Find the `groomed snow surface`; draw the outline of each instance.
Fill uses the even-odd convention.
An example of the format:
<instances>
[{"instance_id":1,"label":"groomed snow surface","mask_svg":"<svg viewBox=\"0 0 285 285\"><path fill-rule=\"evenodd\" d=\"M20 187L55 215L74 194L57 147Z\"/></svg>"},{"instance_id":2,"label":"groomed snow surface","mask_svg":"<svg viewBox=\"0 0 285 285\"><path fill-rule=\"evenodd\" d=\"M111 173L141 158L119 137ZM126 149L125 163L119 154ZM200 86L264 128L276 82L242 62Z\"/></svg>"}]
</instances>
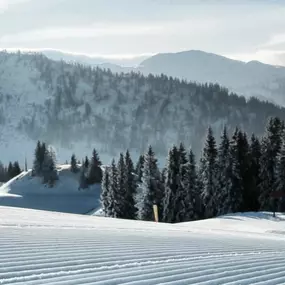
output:
<instances>
[{"instance_id":1,"label":"groomed snow surface","mask_svg":"<svg viewBox=\"0 0 285 285\"><path fill-rule=\"evenodd\" d=\"M285 262L285 215L278 214L275 220L270 213L253 213L229 215L215 219L173 225L150 222L130 221L89 216L77 215L7 207L0 207L0 284L23 284L27 285L38 284L70 285L81 284L131 284L144 285L159 284L246 284L285 284L284 266Z\"/></svg>"}]
</instances>

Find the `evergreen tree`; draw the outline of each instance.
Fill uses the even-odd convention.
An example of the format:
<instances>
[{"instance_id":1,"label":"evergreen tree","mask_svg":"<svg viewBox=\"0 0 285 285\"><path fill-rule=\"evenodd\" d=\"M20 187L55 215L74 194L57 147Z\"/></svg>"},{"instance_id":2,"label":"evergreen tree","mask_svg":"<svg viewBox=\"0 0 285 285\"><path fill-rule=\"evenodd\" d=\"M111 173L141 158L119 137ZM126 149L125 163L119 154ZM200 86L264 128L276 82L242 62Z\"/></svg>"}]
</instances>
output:
<instances>
[{"instance_id":1,"label":"evergreen tree","mask_svg":"<svg viewBox=\"0 0 285 285\"><path fill-rule=\"evenodd\" d=\"M35 156L33 164L33 168L34 174L38 176L39 175L41 174L42 166L42 162L44 161L41 161L41 153L42 145L40 141L38 141L37 144L35 151Z\"/></svg>"},{"instance_id":2,"label":"evergreen tree","mask_svg":"<svg viewBox=\"0 0 285 285\"><path fill-rule=\"evenodd\" d=\"M176 217L178 209L177 210L178 197L180 194L179 200L183 200L182 193L178 193L179 188L180 184L179 178L180 164L180 153L176 146L172 146L174 147L170 150L168 156L167 168L165 188L165 192L163 204L163 221L165 222L172 223L176 222ZM180 188L180 192L184 192L182 188Z\"/></svg>"},{"instance_id":3,"label":"evergreen tree","mask_svg":"<svg viewBox=\"0 0 285 285\"><path fill-rule=\"evenodd\" d=\"M8 174L9 180L13 178L14 176L14 171L12 162L9 162L8 169Z\"/></svg>"},{"instance_id":4,"label":"evergreen tree","mask_svg":"<svg viewBox=\"0 0 285 285\"><path fill-rule=\"evenodd\" d=\"M237 212L242 210L243 198L242 196L245 190L244 187L244 180L243 175L244 171L243 152L243 134L237 127L234 133L230 142L230 152L232 168L231 171L231 189L229 194L227 198L227 205L228 205L226 213L232 213Z\"/></svg>"},{"instance_id":5,"label":"evergreen tree","mask_svg":"<svg viewBox=\"0 0 285 285\"><path fill-rule=\"evenodd\" d=\"M178 209L176 216L176 221L179 222L190 221L198 218L200 210L200 199L198 191L197 178L197 174L195 158L194 154L192 150L190 150L188 163L180 165L180 188L182 189L178 197L178 201L180 201Z\"/></svg>"},{"instance_id":6,"label":"evergreen tree","mask_svg":"<svg viewBox=\"0 0 285 285\"><path fill-rule=\"evenodd\" d=\"M276 185L277 159L277 157L280 151L282 142L282 138L284 131L284 123L278 118L270 118L267 126L265 135L261 143L261 152L262 154L260 158L260 173L259 196L260 210L271 210L270 199L270 194L274 189Z\"/></svg>"},{"instance_id":7,"label":"evergreen tree","mask_svg":"<svg viewBox=\"0 0 285 285\"><path fill-rule=\"evenodd\" d=\"M126 188L126 194L125 199L126 201L125 218L130 219L135 219L136 215L137 209L135 205L135 199L137 187L135 178L134 174L135 172L133 162L130 155L129 151L127 151L125 157L125 163L126 179L125 184L126 182L125 190Z\"/></svg>"},{"instance_id":8,"label":"evergreen tree","mask_svg":"<svg viewBox=\"0 0 285 285\"><path fill-rule=\"evenodd\" d=\"M13 177L14 177L18 175L22 172L18 162L19 161L15 161L13 165Z\"/></svg>"},{"instance_id":9,"label":"evergreen tree","mask_svg":"<svg viewBox=\"0 0 285 285\"><path fill-rule=\"evenodd\" d=\"M259 190L258 186L260 183L260 166L261 150L261 146L258 138L254 135L251 136L250 151L250 171L249 175L252 177L250 186L251 192L252 197L250 197L248 202L250 210L253 211L258 211L260 207L258 199L259 195Z\"/></svg>"},{"instance_id":10,"label":"evergreen tree","mask_svg":"<svg viewBox=\"0 0 285 285\"><path fill-rule=\"evenodd\" d=\"M141 185L140 185L137 197L138 219L143 220L154 221L153 208L154 203L159 203L160 191L160 175L157 164L157 160L151 146L150 146L144 158L142 181Z\"/></svg>"},{"instance_id":11,"label":"evergreen tree","mask_svg":"<svg viewBox=\"0 0 285 285\"><path fill-rule=\"evenodd\" d=\"M70 161L71 169L70 167L71 172L76 173L79 171L78 165L77 164L77 160L75 154L72 154L71 159L71 163Z\"/></svg>"},{"instance_id":12,"label":"evergreen tree","mask_svg":"<svg viewBox=\"0 0 285 285\"><path fill-rule=\"evenodd\" d=\"M93 184L102 182L102 177L103 175L101 167L102 163L101 162L98 154L96 150L94 148L92 155L90 166L90 169L88 177L88 183L92 185Z\"/></svg>"},{"instance_id":13,"label":"evergreen tree","mask_svg":"<svg viewBox=\"0 0 285 285\"><path fill-rule=\"evenodd\" d=\"M137 176L137 180L138 182L142 182L143 169L144 161L144 155L140 155L139 159L137 163L135 172Z\"/></svg>"},{"instance_id":14,"label":"evergreen tree","mask_svg":"<svg viewBox=\"0 0 285 285\"><path fill-rule=\"evenodd\" d=\"M90 163L88 158L86 155L84 162L84 166L86 171L89 169L89 165Z\"/></svg>"},{"instance_id":15,"label":"evergreen tree","mask_svg":"<svg viewBox=\"0 0 285 285\"><path fill-rule=\"evenodd\" d=\"M279 154L278 155L278 162L276 172L276 178L275 191L281 191L285 196L285 142L284 140ZM278 204L278 211L284 212L285 208L284 198L279 198L280 202Z\"/></svg>"},{"instance_id":16,"label":"evergreen tree","mask_svg":"<svg viewBox=\"0 0 285 285\"><path fill-rule=\"evenodd\" d=\"M116 197L119 197L117 202L117 206L115 211L116 213L116 217L119 218L125 218L127 209L126 196L126 179L127 181L126 172L126 168L123 154L121 152L119 159L117 167L118 180L118 184L116 190Z\"/></svg>"},{"instance_id":17,"label":"evergreen tree","mask_svg":"<svg viewBox=\"0 0 285 285\"><path fill-rule=\"evenodd\" d=\"M118 172L115 161L114 159L111 164L110 173L109 192L109 196L108 194L109 199L107 211L107 216L117 218L118 213L120 213L120 205L119 200L123 197L118 196L118 190L117 192L118 186Z\"/></svg>"},{"instance_id":18,"label":"evergreen tree","mask_svg":"<svg viewBox=\"0 0 285 285\"><path fill-rule=\"evenodd\" d=\"M108 211L110 202L110 196L109 198L110 192L109 194L110 188L110 177L109 170L106 166L104 173L103 171L102 186L101 194L100 198L101 202L102 210L104 214L104 216L106 216L108 215Z\"/></svg>"},{"instance_id":19,"label":"evergreen tree","mask_svg":"<svg viewBox=\"0 0 285 285\"><path fill-rule=\"evenodd\" d=\"M231 196L232 180L232 164L230 148L230 143L226 127L224 127L221 138L221 142L218 149L218 179L219 191L217 194L217 215L221 215L226 214L231 211L232 205L231 206L232 201Z\"/></svg>"},{"instance_id":20,"label":"evergreen tree","mask_svg":"<svg viewBox=\"0 0 285 285\"><path fill-rule=\"evenodd\" d=\"M200 163L200 167L201 187L202 187L201 192L202 197L205 210L205 217L210 218L215 216L217 212L217 195L218 197L217 188L217 153L216 142L211 127L208 130L207 136Z\"/></svg>"},{"instance_id":21,"label":"evergreen tree","mask_svg":"<svg viewBox=\"0 0 285 285\"><path fill-rule=\"evenodd\" d=\"M45 151L44 160L42 165L43 183L48 183L50 187L52 187L57 179L58 179L56 167L56 155L54 149L50 146L47 150L45 147Z\"/></svg>"}]
</instances>

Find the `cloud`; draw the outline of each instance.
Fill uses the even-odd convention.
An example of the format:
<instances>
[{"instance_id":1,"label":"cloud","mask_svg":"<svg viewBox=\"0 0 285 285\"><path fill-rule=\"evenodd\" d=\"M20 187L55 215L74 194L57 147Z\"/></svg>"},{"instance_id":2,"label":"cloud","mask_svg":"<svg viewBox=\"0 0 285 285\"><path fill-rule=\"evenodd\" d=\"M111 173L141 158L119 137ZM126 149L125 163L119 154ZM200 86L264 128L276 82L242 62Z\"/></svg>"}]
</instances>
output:
<instances>
[{"instance_id":1,"label":"cloud","mask_svg":"<svg viewBox=\"0 0 285 285\"><path fill-rule=\"evenodd\" d=\"M0 0L0 12L9 9L10 6L11 8L11 6L25 2L28 2L32 0Z\"/></svg>"},{"instance_id":2,"label":"cloud","mask_svg":"<svg viewBox=\"0 0 285 285\"><path fill-rule=\"evenodd\" d=\"M161 25L150 26L148 25L114 25L98 24L98 23L92 27L61 27L47 28L36 30L27 31L19 33L4 35L0 38L0 43L14 43L36 41L41 41L51 39L76 38L90 38L106 36L122 36L133 35L158 34L164 31L164 27Z\"/></svg>"}]
</instances>

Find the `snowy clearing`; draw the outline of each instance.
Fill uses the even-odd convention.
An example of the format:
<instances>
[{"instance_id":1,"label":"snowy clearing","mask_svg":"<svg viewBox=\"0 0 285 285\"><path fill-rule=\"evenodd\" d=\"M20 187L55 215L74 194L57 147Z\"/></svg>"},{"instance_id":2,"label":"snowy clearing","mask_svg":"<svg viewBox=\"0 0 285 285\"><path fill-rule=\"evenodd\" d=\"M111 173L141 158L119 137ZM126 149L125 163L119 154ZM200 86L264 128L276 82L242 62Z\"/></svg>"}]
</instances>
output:
<instances>
[{"instance_id":1,"label":"snowy clearing","mask_svg":"<svg viewBox=\"0 0 285 285\"><path fill-rule=\"evenodd\" d=\"M285 259L285 236L281 233L285 226L285 216L279 214L276 219L272 219L268 213L236 215L229 215L223 218L173 225L111 219L100 217L85 216L6 207L0 207L0 258L1 262L0 273L0 284L53 284L57 285L88 284L207 284L285 284L285 276L283 266ZM238 233L241 225L244 225Z\"/></svg>"},{"instance_id":2,"label":"snowy clearing","mask_svg":"<svg viewBox=\"0 0 285 285\"><path fill-rule=\"evenodd\" d=\"M70 171L70 165L58 165L58 175L59 179L56 183L55 186L51 188L46 185L42 184L42 179L38 177L31 177L31 170L22 173L0 187L0 205L5 206L25 208L71 213L81 214L85 214L93 210L98 208L100 204L99 199L101 190L99 185L95 185L87 189L81 190L78 189L79 173L75 174Z\"/></svg>"}]
</instances>

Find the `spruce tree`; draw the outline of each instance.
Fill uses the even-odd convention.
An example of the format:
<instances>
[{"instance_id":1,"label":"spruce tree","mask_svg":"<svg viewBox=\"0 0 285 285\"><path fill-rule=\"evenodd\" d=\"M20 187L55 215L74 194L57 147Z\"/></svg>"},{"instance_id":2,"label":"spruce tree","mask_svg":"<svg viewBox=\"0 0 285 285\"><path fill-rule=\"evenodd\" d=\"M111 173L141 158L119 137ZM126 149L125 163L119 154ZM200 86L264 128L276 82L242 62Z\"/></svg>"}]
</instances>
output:
<instances>
[{"instance_id":1,"label":"spruce tree","mask_svg":"<svg viewBox=\"0 0 285 285\"><path fill-rule=\"evenodd\" d=\"M231 211L232 205L231 206L232 198L231 200L232 177L232 164L230 148L230 143L226 127L224 127L221 138L221 142L218 149L218 182L219 190L217 194L217 215L221 215L226 214Z\"/></svg>"},{"instance_id":2,"label":"spruce tree","mask_svg":"<svg viewBox=\"0 0 285 285\"><path fill-rule=\"evenodd\" d=\"M194 154L192 150L190 150L188 162L180 166L180 188L183 190L178 197L179 204L178 210L176 216L176 222L180 222L189 221L199 218L200 206L200 199L198 191L197 178L197 174L195 158Z\"/></svg>"},{"instance_id":3,"label":"spruce tree","mask_svg":"<svg viewBox=\"0 0 285 285\"><path fill-rule=\"evenodd\" d=\"M121 198L118 194L117 188L118 190L118 172L115 161L114 159L111 164L110 170L109 185L108 205L107 212L107 216L117 218L118 213L120 213L120 205L119 201L122 197Z\"/></svg>"},{"instance_id":4,"label":"spruce tree","mask_svg":"<svg viewBox=\"0 0 285 285\"><path fill-rule=\"evenodd\" d=\"M157 160L151 146L150 146L147 152L144 157L144 161L142 178L142 182L138 190L137 201L138 214L138 219L143 220L152 221L154 220L153 209L153 203L159 203L160 191L160 175L157 164Z\"/></svg>"},{"instance_id":5,"label":"spruce tree","mask_svg":"<svg viewBox=\"0 0 285 285\"><path fill-rule=\"evenodd\" d=\"M275 191L278 191L283 192L284 196L285 194L285 141L283 141L281 149L279 154L278 155L278 159L276 173ZM284 212L285 208L284 198L280 198L279 200L278 207L278 211L283 212Z\"/></svg>"},{"instance_id":6,"label":"spruce tree","mask_svg":"<svg viewBox=\"0 0 285 285\"><path fill-rule=\"evenodd\" d=\"M261 146L258 138L253 134L251 137L250 150L250 171L249 175L252 177L250 186L249 186L251 190L251 196L248 201L249 207L252 211L258 211L260 207L258 199L259 195L259 190L258 186L260 183L260 166L261 150Z\"/></svg>"},{"instance_id":7,"label":"spruce tree","mask_svg":"<svg viewBox=\"0 0 285 285\"><path fill-rule=\"evenodd\" d=\"M127 178L126 173L126 168L123 154L121 152L119 159L117 167L118 179L118 185L116 191L116 197L119 197L117 202L116 213L116 217L119 218L125 218L127 209L126 196L126 182Z\"/></svg>"},{"instance_id":8,"label":"spruce tree","mask_svg":"<svg viewBox=\"0 0 285 285\"><path fill-rule=\"evenodd\" d=\"M37 144L35 151L35 155L33 165L33 171L36 176L40 175L41 173L42 168L41 153L42 146L40 141L38 141Z\"/></svg>"},{"instance_id":9,"label":"spruce tree","mask_svg":"<svg viewBox=\"0 0 285 285\"><path fill-rule=\"evenodd\" d=\"M125 157L125 163L126 179L125 184L126 182L125 190L126 188L126 193L125 198L126 202L125 217L127 219L135 219L136 217L137 207L136 209L135 202L136 191L137 189L136 180L134 174L135 172L133 162L130 155L129 151L127 150Z\"/></svg>"},{"instance_id":10,"label":"spruce tree","mask_svg":"<svg viewBox=\"0 0 285 285\"><path fill-rule=\"evenodd\" d=\"M179 178L180 164L180 153L176 146L173 146L170 150L168 155L167 168L165 187L165 191L163 205L163 221L165 222L172 223L176 222L177 210L178 196L182 196L178 198L183 200L182 193L178 193L179 188L180 184ZM180 192L184 192L182 188L180 188Z\"/></svg>"},{"instance_id":11,"label":"spruce tree","mask_svg":"<svg viewBox=\"0 0 285 285\"><path fill-rule=\"evenodd\" d=\"M139 158L139 159L136 166L135 172L137 176L137 181L140 182L142 181L143 168L144 162L144 155L140 155Z\"/></svg>"},{"instance_id":12,"label":"spruce tree","mask_svg":"<svg viewBox=\"0 0 285 285\"><path fill-rule=\"evenodd\" d=\"M77 164L77 160L75 154L72 154L70 163L71 167L70 168L71 172L76 173L79 171L78 165Z\"/></svg>"},{"instance_id":13,"label":"spruce tree","mask_svg":"<svg viewBox=\"0 0 285 285\"><path fill-rule=\"evenodd\" d=\"M12 162L9 162L8 169L8 174L9 180L13 178L14 177L13 174L14 176L14 171Z\"/></svg>"},{"instance_id":14,"label":"spruce tree","mask_svg":"<svg viewBox=\"0 0 285 285\"><path fill-rule=\"evenodd\" d=\"M260 210L271 210L270 197L271 192L275 190L276 184L277 160L281 147L282 143L282 137L284 133L284 123L278 118L270 118L267 125L265 135L262 140L261 145L261 152L262 154L260 160L260 173L259 195Z\"/></svg>"},{"instance_id":15,"label":"spruce tree","mask_svg":"<svg viewBox=\"0 0 285 285\"><path fill-rule=\"evenodd\" d=\"M86 155L84 162L84 165L86 172L89 168L90 163L88 158Z\"/></svg>"},{"instance_id":16,"label":"spruce tree","mask_svg":"<svg viewBox=\"0 0 285 285\"><path fill-rule=\"evenodd\" d=\"M42 166L43 183L48 183L50 187L52 187L57 179L58 179L56 167L56 155L54 149L50 146L49 148L45 148L44 160Z\"/></svg>"},{"instance_id":17,"label":"spruce tree","mask_svg":"<svg viewBox=\"0 0 285 285\"><path fill-rule=\"evenodd\" d=\"M230 192L227 198L227 213L232 213L237 212L242 210L243 200L244 186L243 171L244 171L242 158L243 154L242 146L243 134L237 127L234 133L230 142L230 156L232 166L231 173L231 185Z\"/></svg>"},{"instance_id":18,"label":"spruce tree","mask_svg":"<svg viewBox=\"0 0 285 285\"><path fill-rule=\"evenodd\" d=\"M103 173L102 183L102 187L100 199L103 213L104 213L104 216L108 216L108 212L110 200L109 195L110 195L109 190L110 192L110 178L109 169L106 167Z\"/></svg>"},{"instance_id":19,"label":"spruce tree","mask_svg":"<svg viewBox=\"0 0 285 285\"><path fill-rule=\"evenodd\" d=\"M19 161L15 161L13 165L13 177L14 177L18 175L22 172L18 162Z\"/></svg>"},{"instance_id":20,"label":"spruce tree","mask_svg":"<svg viewBox=\"0 0 285 285\"><path fill-rule=\"evenodd\" d=\"M207 136L200 163L200 167L201 187L202 187L201 192L202 197L205 210L205 217L210 218L215 216L217 212L217 200L218 192L217 194L218 189L217 180L217 153L216 142L211 127L208 130Z\"/></svg>"},{"instance_id":21,"label":"spruce tree","mask_svg":"<svg viewBox=\"0 0 285 285\"><path fill-rule=\"evenodd\" d=\"M88 183L90 184L101 183L102 181L102 175L103 175L101 167L102 163L101 162L98 154L96 150L94 148L92 155L91 161L90 164L90 168L88 178Z\"/></svg>"}]
</instances>

